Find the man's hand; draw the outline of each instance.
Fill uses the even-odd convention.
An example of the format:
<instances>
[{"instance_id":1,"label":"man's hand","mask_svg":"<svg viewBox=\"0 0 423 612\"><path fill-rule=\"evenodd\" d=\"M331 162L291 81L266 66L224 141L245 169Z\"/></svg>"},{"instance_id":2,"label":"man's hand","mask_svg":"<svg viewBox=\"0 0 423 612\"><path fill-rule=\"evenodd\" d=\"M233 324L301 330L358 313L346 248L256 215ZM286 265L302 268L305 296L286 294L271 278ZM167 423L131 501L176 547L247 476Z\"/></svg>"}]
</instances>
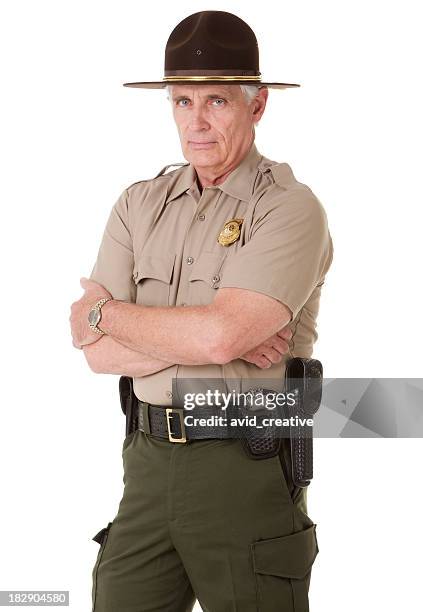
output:
<instances>
[{"instance_id":1,"label":"man's hand","mask_svg":"<svg viewBox=\"0 0 423 612\"><path fill-rule=\"evenodd\" d=\"M98 334L90 329L88 321L88 314L99 299L112 296L102 285L92 280L85 278L81 278L80 281L81 286L85 291L84 295L77 301L71 304L71 314L69 318L71 326L71 332L73 340L73 346L80 349L84 346L95 342L103 336Z\"/></svg>"},{"instance_id":2,"label":"man's hand","mask_svg":"<svg viewBox=\"0 0 423 612\"><path fill-rule=\"evenodd\" d=\"M284 326L277 333L270 337L261 344L244 354L239 358L254 364L261 368L269 368L274 363L280 362L282 358L289 350L289 346L288 342L292 336L292 332L288 326Z\"/></svg>"}]
</instances>

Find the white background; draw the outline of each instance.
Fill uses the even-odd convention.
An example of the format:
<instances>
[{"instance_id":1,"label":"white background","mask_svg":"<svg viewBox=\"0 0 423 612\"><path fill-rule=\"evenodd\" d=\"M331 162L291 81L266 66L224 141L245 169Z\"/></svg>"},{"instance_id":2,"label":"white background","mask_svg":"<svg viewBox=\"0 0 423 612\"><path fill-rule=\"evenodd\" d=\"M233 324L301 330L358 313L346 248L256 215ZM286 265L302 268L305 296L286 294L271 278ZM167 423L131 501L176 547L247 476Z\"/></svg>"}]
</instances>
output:
<instances>
[{"instance_id":1,"label":"white background","mask_svg":"<svg viewBox=\"0 0 423 612\"><path fill-rule=\"evenodd\" d=\"M315 356L323 361L327 377L421 377L422 229L421 152L422 135L421 30L417 2L327 1L198 3L122 1L2 2L0 21L1 70L2 314L1 456L0 589L69 589L73 612L91 609L91 572L99 546L90 538L114 517L123 488L120 454L125 422L118 401L118 377L92 374L81 352L72 347L68 323L71 303L83 294L78 279L90 273L109 211L123 189L135 181L154 176L165 164L184 161L164 91L124 88L123 82L161 79L166 40L177 23L195 11L215 9L234 12L249 23L258 37L263 80L301 83L301 88L270 91L267 109L256 133L258 150L271 159L289 162L297 179L309 185L325 207L334 244L334 261L323 290ZM310 594L311 612L418 611L421 605L421 468L423 453L421 439L315 440L315 477L308 491L309 514L317 524L320 552L314 565Z\"/></svg>"}]
</instances>

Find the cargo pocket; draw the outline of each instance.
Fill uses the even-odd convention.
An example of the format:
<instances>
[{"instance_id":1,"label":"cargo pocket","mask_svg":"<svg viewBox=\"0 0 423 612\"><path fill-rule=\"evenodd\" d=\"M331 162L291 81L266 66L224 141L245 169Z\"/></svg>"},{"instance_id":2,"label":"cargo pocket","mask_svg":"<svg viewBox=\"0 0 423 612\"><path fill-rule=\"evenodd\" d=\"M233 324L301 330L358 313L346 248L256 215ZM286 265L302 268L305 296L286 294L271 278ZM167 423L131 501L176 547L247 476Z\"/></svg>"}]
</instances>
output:
<instances>
[{"instance_id":1,"label":"cargo pocket","mask_svg":"<svg viewBox=\"0 0 423 612\"><path fill-rule=\"evenodd\" d=\"M97 576L99 565L101 561L107 541L110 528L113 522L109 522L107 526L100 530L92 539L93 540L100 544L100 546L95 564L92 573L92 609L94 612L95 606L96 595L97 589Z\"/></svg>"},{"instance_id":2,"label":"cargo pocket","mask_svg":"<svg viewBox=\"0 0 423 612\"><path fill-rule=\"evenodd\" d=\"M309 612L309 606L308 595L312 566L319 551L316 534L316 523L305 529L288 535L269 539L260 540L251 544L253 567L256 580L257 608L258 612L270 612L284 610L284 612Z\"/></svg>"},{"instance_id":3,"label":"cargo pocket","mask_svg":"<svg viewBox=\"0 0 423 612\"><path fill-rule=\"evenodd\" d=\"M170 290L175 259L175 254L166 254L164 251L160 256L144 254L139 257L135 264L133 272L133 278L136 285L136 303L148 306L165 306L169 305L170 297Z\"/></svg>"},{"instance_id":4,"label":"cargo pocket","mask_svg":"<svg viewBox=\"0 0 423 612\"><path fill-rule=\"evenodd\" d=\"M214 299L216 292L220 285L221 277L221 268L225 257L217 253L204 251L199 256L192 266L192 270L189 279L189 303L192 305L203 305L210 304Z\"/></svg>"}]
</instances>

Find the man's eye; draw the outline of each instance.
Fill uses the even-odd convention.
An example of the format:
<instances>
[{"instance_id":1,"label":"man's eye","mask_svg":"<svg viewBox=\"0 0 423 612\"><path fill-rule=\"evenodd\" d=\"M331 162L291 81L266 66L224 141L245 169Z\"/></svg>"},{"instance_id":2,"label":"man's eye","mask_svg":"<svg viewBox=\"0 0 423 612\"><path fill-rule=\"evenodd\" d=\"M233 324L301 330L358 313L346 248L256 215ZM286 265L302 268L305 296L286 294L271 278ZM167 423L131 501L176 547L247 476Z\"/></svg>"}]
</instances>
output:
<instances>
[{"instance_id":1,"label":"man's eye","mask_svg":"<svg viewBox=\"0 0 423 612\"><path fill-rule=\"evenodd\" d=\"M178 106L185 107L189 105L189 99L185 98L186 99L181 99L176 101L176 105ZM225 105L226 101L226 100L222 98L220 99L213 99L211 104L215 104L215 105L220 107Z\"/></svg>"}]
</instances>

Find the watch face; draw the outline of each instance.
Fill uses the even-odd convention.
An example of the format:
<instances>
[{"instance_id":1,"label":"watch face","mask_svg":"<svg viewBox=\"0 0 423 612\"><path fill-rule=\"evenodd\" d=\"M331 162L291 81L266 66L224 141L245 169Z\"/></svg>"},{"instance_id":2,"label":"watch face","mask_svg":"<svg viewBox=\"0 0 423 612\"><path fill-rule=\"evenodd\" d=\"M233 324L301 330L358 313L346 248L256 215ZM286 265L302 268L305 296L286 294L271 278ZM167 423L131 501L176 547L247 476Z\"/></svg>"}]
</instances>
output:
<instances>
[{"instance_id":1,"label":"watch face","mask_svg":"<svg viewBox=\"0 0 423 612\"><path fill-rule=\"evenodd\" d=\"M97 325L101 318L100 311L96 309L92 309L89 313L88 318L89 324L94 326Z\"/></svg>"}]
</instances>

